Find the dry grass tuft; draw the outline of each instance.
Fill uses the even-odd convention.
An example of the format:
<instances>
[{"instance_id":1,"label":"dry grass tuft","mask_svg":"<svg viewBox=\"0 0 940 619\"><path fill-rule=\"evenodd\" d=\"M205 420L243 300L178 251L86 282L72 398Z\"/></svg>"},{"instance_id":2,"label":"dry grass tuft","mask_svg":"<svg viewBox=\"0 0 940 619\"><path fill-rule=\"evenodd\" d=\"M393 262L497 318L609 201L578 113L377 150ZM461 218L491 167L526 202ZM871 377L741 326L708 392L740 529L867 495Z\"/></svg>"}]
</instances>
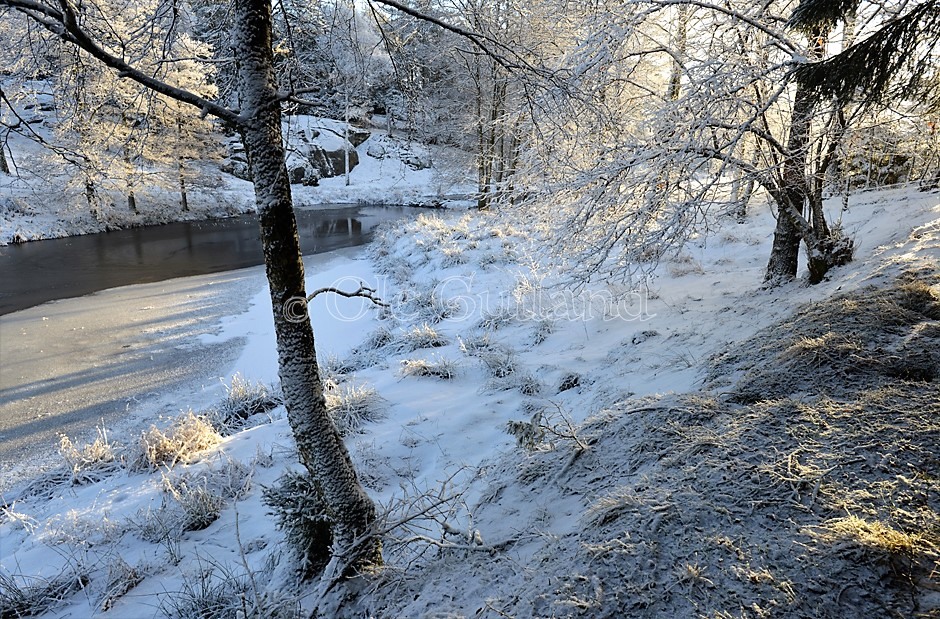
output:
<instances>
[{"instance_id":1,"label":"dry grass tuft","mask_svg":"<svg viewBox=\"0 0 940 619\"><path fill-rule=\"evenodd\" d=\"M938 550L935 541L931 541L923 532L913 533L903 532L883 522L866 520L853 515L832 520L824 524L812 535L817 538L832 543L843 541L858 545L886 555L896 555L910 558L921 556L938 559Z\"/></svg>"},{"instance_id":2,"label":"dry grass tuft","mask_svg":"<svg viewBox=\"0 0 940 619\"><path fill-rule=\"evenodd\" d=\"M458 374L458 367L456 363L449 359L441 357L436 359L429 360L421 359L406 359L401 361L400 374L404 377L432 377L444 380L450 380L456 378Z\"/></svg>"},{"instance_id":3,"label":"dry grass tuft","mask_svg":"<svg viewBox=\"0 0 940 619\"><path fill-rule=\"evenodd\" d=\"M71 485L81 485L95 483L121 468L120 446L110 440L105 429L98 427L96 439L92 443L79 446L75 445L66 435L60 435L59 452L71 472Z\"/></svg>"},{"instance_id":4,"label":"dry grass tuft","mask_svg":"<svg viewBox=\"0 0 940 619\"><path fill-rule=\"evenodd\" d=\"M139 453L131 464L131 469L153 471L163 467L171 468L180 462L188 462L198 453L214 447L220 443L222 438L209 421L189 411L188 413L176 419L165 432L153 426L142 434L139 443Z\"/></svg>"}]
</instances>

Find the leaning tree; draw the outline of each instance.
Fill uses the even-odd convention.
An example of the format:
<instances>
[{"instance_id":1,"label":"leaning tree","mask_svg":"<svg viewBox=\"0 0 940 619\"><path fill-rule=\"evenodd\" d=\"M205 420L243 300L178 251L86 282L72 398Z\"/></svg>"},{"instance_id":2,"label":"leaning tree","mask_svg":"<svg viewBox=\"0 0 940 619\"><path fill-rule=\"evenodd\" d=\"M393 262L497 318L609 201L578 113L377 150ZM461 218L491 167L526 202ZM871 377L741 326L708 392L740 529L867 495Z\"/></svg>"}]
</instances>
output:
<instances>
[{"instance_id":1,"label":"leaning tree","mask_svg":"<svg viewBox=\"0 0 940 619\"><path fill-rule=\"evenodd\" d=\"M377 510L360 483L346 447L328 414L314 346L314 335L305 306L298 317L296 300L306 298L303 266L282 138L281 104L294 94L280 89L276 81L271 0L234 0L231 50L237 65L237 106L229 107L184 89L165 79L167 66L180 59L167 56L154 63L145 63L127 53L124 36L143 36L160 29L151 26L169 20L175 26L179 17L177 3L160 4L128 33L118 33L112 27L120 4L107 2L74 2L70 0L0 0L0 19L13 21L19 16L22 28L42 27L46 33L74 47L121 78L133 81L158 95L192 106L193 114L212 115L236 128L242 137L249 159L275 327L281 384L290 423L302 461L315 484L331 524L333 567L347 574L358 568L381 563L381 541L373 530Z\"/></svg>"}]
</instances>

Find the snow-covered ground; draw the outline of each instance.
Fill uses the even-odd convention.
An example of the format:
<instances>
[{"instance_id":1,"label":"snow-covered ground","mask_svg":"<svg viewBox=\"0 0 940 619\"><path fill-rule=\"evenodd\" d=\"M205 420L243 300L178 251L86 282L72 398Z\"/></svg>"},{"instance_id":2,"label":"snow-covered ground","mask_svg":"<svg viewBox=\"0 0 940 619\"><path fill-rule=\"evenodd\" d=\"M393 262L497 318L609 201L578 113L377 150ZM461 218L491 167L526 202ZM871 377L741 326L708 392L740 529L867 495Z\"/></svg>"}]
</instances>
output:
<instances>
[{"instance_id":1,"label":"snow-covered ground","mask_svg":"<svg viewBox=\"0 0 940 619\"><path fill-rule=\"evenodd\" d=\"M720 395L735 378L704 383L717 355L745 349L756 335L808 304L823 306L834 296L892 284L903 272L935 277L940 256L940 194L898 189L855 195L842 222L858 242L857 259L820 285L760 289L774 221L767 212L753 213L745 225L729 221L711 237L690 242L680 254L662 264L642 291L596 285L574 295L551 287L556 275L542 267L529 236L494 213L441 213L400 224L373 243L368 259L335 261L308 276L308 287L372 285L393 307L379 311L364 301L320 297L311 306L322 370L361 478L386 515L386 569L368 578L359 607L350 616L399 617L848 617L937 611L937 565L925 576L911 567L923 558L937 561L937 472L897 469L920 499L917 517L925 529L899 536L901 566L882 565L845 539L830 543L835 526L816 512L833 509L829 483L851 459L810 475L811 452L773 453L775 443L759 444L735 422L757 419L759 410L743 406L728 415ZM275 407L222 437L187 416L164 436L108 436L92 447L63 444L63 467L37 480L24 480L0 510L0 603L50 617L300 617L312 607L317 586L294 579L294 560L261 494L286 472L300 469L283 407ZM244 337L245 349L229 374L270 384L278 379L268 296L260 291L246 312L224 319L205 343ZM770 408L754 427L772 428L783 442L791 431ZM884 573L880 586L899 593L891 602L866 579ZM737 470L750 457L784 467ZM697 512L691 496L707 490L713 501ZM814 542L835 547L831 554L812 554ZM799 517L808 519L795 538L788 527ZM938 424L929 420L919 431L933 437ZM716 464L701 460L703 452L721 454ZM845 511L862 499L856 494L844 499ZM883 445L885 467L894 446ZM865 512L841 513L864 520Z\"/></svg>"}]
</instances>

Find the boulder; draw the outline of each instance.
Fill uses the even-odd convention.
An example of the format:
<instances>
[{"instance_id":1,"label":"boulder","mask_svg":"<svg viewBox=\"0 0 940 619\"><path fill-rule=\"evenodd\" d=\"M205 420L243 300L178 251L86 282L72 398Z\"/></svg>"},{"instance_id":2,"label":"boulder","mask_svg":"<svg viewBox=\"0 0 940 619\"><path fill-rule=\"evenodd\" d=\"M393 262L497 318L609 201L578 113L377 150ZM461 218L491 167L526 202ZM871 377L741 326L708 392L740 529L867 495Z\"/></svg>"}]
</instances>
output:
<instances>
[{"instance_id":1,"label":"boulder","mask_svg":"<svg viewBox=\"0 0 940 619\"><path fill-rule=\"evenodd\" d=\"M348 131L348 141L355 147L362 145L371 135L370 131L363 129L354 127L350 127Z\"/></svg>"}]
</instances>

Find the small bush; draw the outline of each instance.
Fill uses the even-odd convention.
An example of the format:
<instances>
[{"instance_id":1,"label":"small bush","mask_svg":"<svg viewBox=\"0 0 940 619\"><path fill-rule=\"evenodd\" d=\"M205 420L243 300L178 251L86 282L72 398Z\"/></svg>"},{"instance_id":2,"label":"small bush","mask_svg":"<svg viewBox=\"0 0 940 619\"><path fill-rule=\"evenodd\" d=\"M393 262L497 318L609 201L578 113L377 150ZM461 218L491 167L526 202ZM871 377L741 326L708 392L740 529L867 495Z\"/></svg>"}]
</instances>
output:
<instances>
[{"instance_id":1,"label":"small bush","mask_svg":"<svg viewBox=\"0 0 940 619\"><path fill-rule=\"evenodd\" d=\"M478 356L483 362L488 374L493 378L499 379L508 377L517 371L517 357L510 351L501 350L503 351L487 351Z\"/></svg>"},{"instance_id":2,"label":"small bush","mask_svg":"<svg viewBox=\"0 0 940 619\"><path fill-rule=\"evenodd\" d=\"M90 581L85 574L63 573L50 580L35 577L28 580L24 577L15 577L0 571L0 619L16 619L22 617L41 615L75 591L85 588Z\"/></svg>"},{"instance_id":3,"label":"small bush","mask_svg":"<svg viewBox=\"0 0 940 619\"><path fill-rule=\"evenodd\" d=\"M477 326L478 328L488 331L494 331L509 325L517 318L517 310L508 306L503 306L494 310L485 311Z\"/></svg>"},{"instance_id":4,"label":"small bush","mask_svg":"<svg viewBox=\"0 0 940 619\"><path fill-rule=\"evenodd\" d=\"M534 345L538 345L544 342L555 330L555 321L548 318L542 318L537 320L532 333L532 340Z\"/></svg>"},{"instance_id":5,"label":"small bush","mask_svg":"<svg viewBox=\"0 0 940 619\"><path fill-rule=\"evenodd\" d=\"M444 299L437 290L437 284L432 282L423 290L412 289L403 293L401 301L400 315L407 316L410 321L431 324L437 324L446 319L459 315L462 310L460 303L454 299Z\"/></svg>"},{"instance_id":6,"label":"small bush","mask_svg":"<svg viewBox=\"0 0 940 619\"><path fill-rule=\"evenodd\" d=\"M184 518L180 525L183 531L201 530L212 524L220 515L227 500L243 498L251 488L252 471L236 460L229 460L220 467L205 469L195 473L188 472L173 478L163 476L164 490L175 499L183 512Z\"/></svg>"},{"instance_id":7,"label":"small bush","mask_svg":"<svg viewBox=\"0 0 940 619\"><path fill-rule=\"evenodd\" d=\"M201 569L183 580L182 588L179 592L169 593L161 600L160 609L162 615L174 619L227 619L239 616L242 604L250 589L249 578L228 573L221 577L216 574L216 569Z\"/></svg>"},{"instance_id":8,"label":"small bush","mask_svg":"<svg viewBox=\"0 0 940 619\"><path fill-rule=\"evenodd\" d=\"M135 518L128 519L135 528L139 537L145 541L157 544L161 544L165 547L170 562L175 565L179 563L182 557L180 549L180 542L184 532L185 520L185 515L181 508L176 503L168 503L165 496L162 503L156 510L150 507L138 511Z\"/></svg>"},{"instance_id":9,"label":"small bush","mask_svg":"<svg viewBox=\"0 0 940 619\"><path fill-rule=\"evenodd\" d=\"M170 427L164 432L153 426L141 435L138 454L132 461L131 466L132 470L146 470L152 472L163 466L172 467L179 462L187 462L197 453L218 445L222 438L212 425L204 417L198 416L191 411L176 419Z\"/></svg>"},{"instance_id":10,"label":"small bush","mask_svg":"<svg viewBox=\"0 0 940 619\"><path fill-rule=\"evenodd\" d=\"M408 331L404 332L398 341L401 352L411 352L422 349L441 347L446 346L449 342L446 337L440 334L426 323L419 326L415 327Z\"/></svg>"},{"instance_id":11,"label":"small bush","mask_svg":"<svg viewBox=\"0 0 940 619\"><path fill-rule=\"evenodd\" d=\"M489 333L482 333L484 334L469 337L465 339L459 339L460 349L465 355L472 357L478 357L484 352L493 350L497 345L492 341Z\"/></svg>"},{"instance_id":12,"label":"small bush","mask_svg":"<svg viewBox=\"0 0 940 619\"><path fill-rule=\"evenodd\" d=\"M144 576L138 569L129 565L120 556L117 560L109 563L108 576L104 591L98 603L100 610L105 613L112 608L115 602L143 581Z\"/></svg>"},{"instance_id":13,"label":"small bush","mask_svg":"<svg viewBox=\"0 0 940 619\"><path fill-rule=\"evenodd\" d=\"M330 561L332 541L331 521L326 511L319 489L309 476L301 473L289 472L279 478L275 486L262 489L263 501L271 509L276 521L277 528L283 531L288 544L300 560L300 572L305 579L320 574Z\"/></svg>"},{"instance_id":14,"label":"small bush","mask_svg":"<svg viewBox=\"0 0 940 619\"><path fill-rule=\"evenodd\" d=\"M379 353L384 349L389 346L395 341L395 337L390 330L383 326L374 331L361 343L352 350L345 360L340 361L335 357L329 358L325 367L324 374L325 380L332 380L338 383L340 377L361 369L369 368L381 362L387 355Z\"/></svg>"},{"instance_id":15,"label":"small bush","mask_svg":"<svg viewBox=\"0 0 940 619\"><path fill-rule=\"evenodd\" d=\"M401 376L432 377L449 380L457 377L457 366L455 362L445 358L437 358L439 359L430 361L422 359L406 359L401 361Z\"/></svg>"}]
</instances>

